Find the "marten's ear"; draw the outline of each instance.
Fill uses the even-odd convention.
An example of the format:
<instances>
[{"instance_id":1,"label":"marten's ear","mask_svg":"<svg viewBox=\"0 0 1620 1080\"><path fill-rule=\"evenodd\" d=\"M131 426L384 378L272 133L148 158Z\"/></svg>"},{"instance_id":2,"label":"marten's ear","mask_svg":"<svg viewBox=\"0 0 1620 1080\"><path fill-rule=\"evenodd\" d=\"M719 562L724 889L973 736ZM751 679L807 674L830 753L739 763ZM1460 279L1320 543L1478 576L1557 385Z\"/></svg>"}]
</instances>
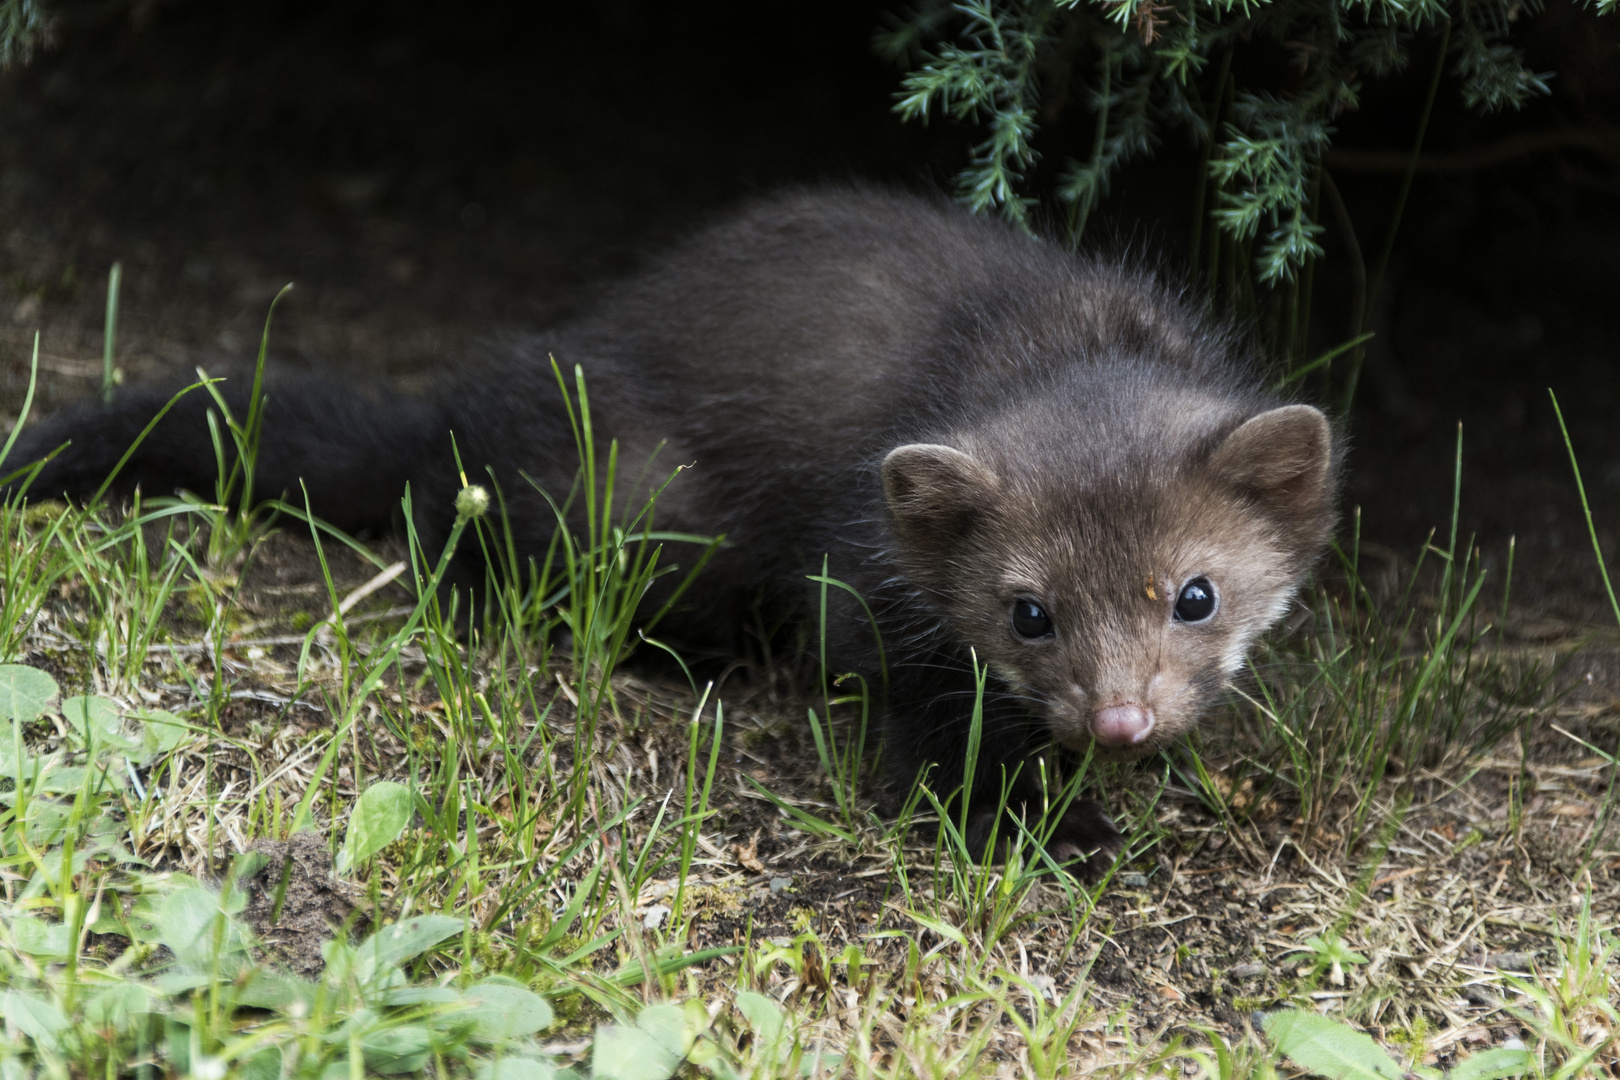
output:
<instances>
[{"instance_id":1,"label":"marten's ear","mask_svg":"<svg viewBox=\"0 0 1620 1080\"><path fill-rule=\"evenodd\" d=\"M1296 530L1311 531L1311 523L1326 520L1333 452L1331 427L1323 413L1314 407L1297 404L1276 408L1251 418L1226 437L1215 449L1210 462L1215 472L1236 487L1254 494Z\"/></svg>"},{"instance_id":2,"label":"marten's ear","mask_svg":"<svg viewBox=\"0 0 1620 1080\"><path fill-rule=\"evenodd\" d=\"M913 545L935 549L948 544L964 534L989 502L997 486L996 475L972 457L949 446L933 444L907 444L892 450L883 461L882 478L886 501L904 538Z\"/></svg>"}]
</instances>

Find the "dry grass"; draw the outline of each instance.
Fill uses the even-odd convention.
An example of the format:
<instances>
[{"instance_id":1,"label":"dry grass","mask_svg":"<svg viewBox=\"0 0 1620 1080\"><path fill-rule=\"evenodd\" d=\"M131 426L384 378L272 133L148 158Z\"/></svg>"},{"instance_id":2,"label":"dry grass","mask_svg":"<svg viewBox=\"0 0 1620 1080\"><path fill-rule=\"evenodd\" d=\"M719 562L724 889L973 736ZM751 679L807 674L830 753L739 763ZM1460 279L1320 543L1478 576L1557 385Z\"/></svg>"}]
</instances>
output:
<instances>
[{"instance_id":1,"label":"dry grass","mask_svg":"<svg viewBox=\"0 0 1620 1080\"><path fill-rule=\"evenodd\" d=\"M682 685L619 671L600 723L586 732L566 664L498 670L441 643L415 641L336 747L330 744L353 667L384 647L408 595L393 583L364 598L348 620L349 650L318 630L300 668L303 626L322 615L306 542L273 537L214 621L236 629L154 649L135 680L119 681L85 652L83 595L67 580L33 625L21 660L132 711L156 706L192 720L197 730L148 775L142 798L126 788L107 812L152 877L125 902L160 892L165 874L218 883L239 853L266 849L276 860L242 886L259 956L310 976L321 971L319 926L359 939L376 926L439 909L469 920L472 942L416 970L427 981L509 971L559 1004L557 1023L533 1044L543 1058L589 1066L596 1027L659 1000L701 1001L713 1041L737 1068L777 1069L728 1004L741 989L780 1001L811 1075L949 1076L1124 1075L1220 1070L1203 1048L1214 1034L1265 1061L1250 1016L1290 1004L1352 1021L1415 1064L1447 1065L1486 1045L1547 1042L1526 987L1564 979L1582 905L1609 931L1620 902L1614 829L1599 837L1613 766L1558 731L1612 745L1615 710L1601 699L1519 703L1534 719L1484 755L1459 748L1427 767L1329 792L1310 831L1288 786L1256 784L1266 740L1241 700L1215 719L1203 744L1204 788L1184 761L1104 774L1101 783L1137 829L1133 855L1101 890L1009 869L987 871L982 894L964 894L926 828L901 831L875 813L860 822L854 843L807 833L744 780L828 820L836 802L799 717L812 688L734 677L702 707L705 727L721 707L725 724L707 817L696 828L684 881L677 862L695 698ZM431 808L359 872L336 880L329 867L358 793L381 779L412 785ZM1584 1074L1615 1068L1613 1014L1576 999L1560 1014L1584 1043L1609 1045ZM269 919L292 811L312 788L315 844L302 838L277 920ZM593 890L579 919L543 956L524 951L584 888ZM27 729L38 754L71 746L70 727L53 715ZM339 566L338 595L354 595L375 578L357 558ZM7 902L22 911L28 874L6 873ZM531 777L521 805L510 777L515 759ZM500 732L464 705L484 700ZM187 625L185 592L176 592L177 632ZM730 950L686 967L681 956ZM1543 659L1570 645L1537 643ZM1570 1057L1553 1045L1548 1070Z\"/></svg>"},{"instance_id":2,"label":"dry grass","mask_svg":"<svg viewBox=\"0 0 1620 1080\"><path fill-rule=\"evenodd\" d=\"M1102 768L1091 780L1131 829L1127 852L1100 883L1079 882L1024 846L1000 866L983 866L913 812L884 816L864 767L841 775L803 719L821 693L791 652L737 668L705 688L622 661L648 550L592 520L596 537L568 538L567 590L542 607L507 587L472 646L434 599L439 554L312 543L306 526L202 506L138 506L125 513L7 505L0 512L9 666L7 708L0 820L0 988L6 991L6 1075L354 1076L409 1071L508 1077L719 1076L1271 1076L1280 1049L1255 1032L1259 1016L1297 1008L1366 1030L1408 1070L1447 1068L1486 1048L1529 1047L1517 1072L1560 1077L1619 1075L1614 931L1620 896L1615 697L1557 672L1592 636L1549 635L1545 622L1483 611L1479 559L1454 535L1382 596L1353 553L1190 745L1138 768ZM829 731L846 741L860 706L834 706ZM251 460L251 423L231 431Z\"/></svg>"}]
</instances>

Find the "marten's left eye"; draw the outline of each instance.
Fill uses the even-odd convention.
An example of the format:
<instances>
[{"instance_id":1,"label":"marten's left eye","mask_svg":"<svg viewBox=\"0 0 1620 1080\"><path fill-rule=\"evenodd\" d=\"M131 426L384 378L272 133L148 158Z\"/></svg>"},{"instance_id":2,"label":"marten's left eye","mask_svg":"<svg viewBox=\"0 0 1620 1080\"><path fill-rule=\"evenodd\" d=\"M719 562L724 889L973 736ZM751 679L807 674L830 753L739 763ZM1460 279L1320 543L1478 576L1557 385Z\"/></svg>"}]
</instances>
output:
<instances>
[{"instance_id":1,"label":"marten's left eye","mask_svg":"<svg viewBox=\"0 0 1620 1080\"><path fill-rule=\"evenodd\" d=\"M1182 588L1174 608L1174 617L1176 621L1188 623L1201 623L1212 617L1218 607L1218 595L1214 585L1208 578L1200 576L1188 581Z\"/></svg>"},{"instance_id":2,"label":"marten's left eye","mask_svg":"<svg viewBox=\"0 0 1620 1080\"><path fill-rule=\"evenodd\" d=\"M1014 631L1022 637L1031 639L1044 637L1052 635L1051 620L1042 606L1034 601L1026 599L1019 599L1013 604L1011 621Z\"/></svg>"}]
</instances>

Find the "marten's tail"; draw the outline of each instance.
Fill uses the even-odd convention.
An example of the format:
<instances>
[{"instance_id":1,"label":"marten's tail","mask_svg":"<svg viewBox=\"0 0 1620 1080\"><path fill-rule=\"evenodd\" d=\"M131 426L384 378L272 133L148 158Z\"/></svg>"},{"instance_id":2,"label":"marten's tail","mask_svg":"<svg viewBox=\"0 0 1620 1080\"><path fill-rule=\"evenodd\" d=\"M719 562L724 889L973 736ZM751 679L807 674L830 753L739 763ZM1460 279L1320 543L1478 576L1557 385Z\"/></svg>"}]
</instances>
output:
<instances>
[{"instance_id":1,"label":"marten's tail","mask_svg":"<svg viewBox=\"0 0 1620 1080\"><path fill-rule=\"evenodd\" d=\"M408 481L416 498L435 496L447 502L456 489L449 420L444 403L388 394L368 396L351 387L315 380L276 382L265 388L254 478L254 499L283 497L299 505L307 488L313 514L342 529L385 528L392 519ZM98 491L153 418L171 401L172 393L162 388L138 385L122 389L110 407L93 401L79 403L24 429L0 471L1 476L43 458L67 443L29 482L29 494L36 498L66 495L82 500ZM218 475L218 457L207 414L213 411L228 470L236 462L236 449L215 401L203 387L182 395L135 449L106 490L123 495L139 485L148 497L184 489L212 499ZM219 386L237 422L247 422L250 389L245 381L233 380Z\"/></svg>"}]
</instances>

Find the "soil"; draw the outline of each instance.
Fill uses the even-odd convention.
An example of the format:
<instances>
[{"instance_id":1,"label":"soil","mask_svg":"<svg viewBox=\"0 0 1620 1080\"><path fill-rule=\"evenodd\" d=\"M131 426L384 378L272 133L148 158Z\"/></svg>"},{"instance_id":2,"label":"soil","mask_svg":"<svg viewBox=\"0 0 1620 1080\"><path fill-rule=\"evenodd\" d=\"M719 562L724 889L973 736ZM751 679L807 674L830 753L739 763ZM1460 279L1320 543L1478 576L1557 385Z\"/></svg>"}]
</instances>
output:
<instances>
[{"instance_id":1,"label":"soil","mask_svg":"<svg viewBox=\"0 0 1620 1080\"><path fill-rule=\"evenodd\" d=\"M303 831L286 840L260 839L249 844L246 850L266 855L269 862L242 884L249 897L240 918L252 929L259 947L266 956L295 975L313 979L326 968L322 947L337 934L346 931L363 936L368 921L362 916L356 919L356 907L362 900L359 887L334 876L332 857L326 838L314 831Z\"/></svg>"}]
</instances>

